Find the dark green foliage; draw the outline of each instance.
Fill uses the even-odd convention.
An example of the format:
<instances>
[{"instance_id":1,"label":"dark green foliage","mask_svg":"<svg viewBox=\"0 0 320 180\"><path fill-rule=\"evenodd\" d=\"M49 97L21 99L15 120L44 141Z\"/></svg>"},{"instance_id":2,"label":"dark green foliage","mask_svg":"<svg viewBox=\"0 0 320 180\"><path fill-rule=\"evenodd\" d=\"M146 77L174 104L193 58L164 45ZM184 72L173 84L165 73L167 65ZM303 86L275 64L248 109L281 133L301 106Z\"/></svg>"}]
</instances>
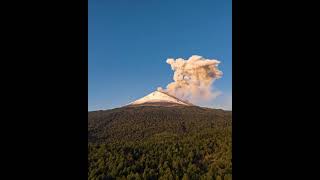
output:
<instances>
[{"instance_id":1,"label":"dark green foliage","mask_svg":"<svg viewBox=\"0 0 320 180\"><path fill-rule=\"evenodd\" d=\"M89 168L88 173L88 179L170 179L174 180L179 179L189 180L196 179L231 179L232 175L231 148L231 125L232 113L227 111L196 107L179 106L175 107L157 107L126 107L104 111L89 112L88 117L89 132L88 157Z\"/></svg>"}]
</instances>

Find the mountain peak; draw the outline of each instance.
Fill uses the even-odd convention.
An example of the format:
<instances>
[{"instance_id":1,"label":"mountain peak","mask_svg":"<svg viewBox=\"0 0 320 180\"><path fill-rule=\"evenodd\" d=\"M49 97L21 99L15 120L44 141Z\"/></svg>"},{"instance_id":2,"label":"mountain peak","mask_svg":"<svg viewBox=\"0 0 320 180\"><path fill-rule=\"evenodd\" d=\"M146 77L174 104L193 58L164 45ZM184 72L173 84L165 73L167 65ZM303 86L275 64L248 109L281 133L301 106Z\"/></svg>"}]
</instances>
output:
<instances>
[{"instance_id":1,"label":"mountain peak","mask_svg":"<svg viewBox=\"0 0 320 180\"><path fill-rule=\"evenodd\" d=\"M192 104L185 101L179 99L167 93L162 91L157 90L129 104L130 105L157 105L161 106L174 105L181 105L192 106Z\"/></svg>"}]
</instances>

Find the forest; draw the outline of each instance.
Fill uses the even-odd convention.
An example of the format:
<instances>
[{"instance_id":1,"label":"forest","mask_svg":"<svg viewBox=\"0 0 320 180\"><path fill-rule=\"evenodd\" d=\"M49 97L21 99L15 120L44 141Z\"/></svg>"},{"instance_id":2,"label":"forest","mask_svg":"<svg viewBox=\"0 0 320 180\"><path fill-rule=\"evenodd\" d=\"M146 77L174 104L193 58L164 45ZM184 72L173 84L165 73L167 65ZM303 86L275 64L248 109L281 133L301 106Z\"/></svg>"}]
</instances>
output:
<instances>
[{"instance_id":1,"label":"forest","mask_svg":"<svg viewBox=\"0 0 320 180\"><path fill-rule=\"evenodd\" d=\"M232 112L215 109L196 107L176 106L178 107L126 107L103 111L89 112L88 117L88 167L88 179L92 180L115 179L180 179L232 180L232 174Z\"/></svg>"}]
</instances>

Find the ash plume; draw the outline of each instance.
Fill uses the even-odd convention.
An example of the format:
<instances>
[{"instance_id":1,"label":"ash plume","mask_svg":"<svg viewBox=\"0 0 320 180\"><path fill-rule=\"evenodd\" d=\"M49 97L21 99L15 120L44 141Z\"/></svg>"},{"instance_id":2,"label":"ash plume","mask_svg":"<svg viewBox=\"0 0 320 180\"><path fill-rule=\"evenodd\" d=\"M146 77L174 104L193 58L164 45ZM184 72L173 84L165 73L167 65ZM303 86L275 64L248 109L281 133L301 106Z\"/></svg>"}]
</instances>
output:
<instances>
[{"instance_id":1,"label":"ash plume","mask_svg":"<svg viewBox=\"0 0 320 180\"><path fill-rule=\"evenodd\" d=\"M212 89L212 85L215 80L222 77L222 72L218 68L220 61L213 59L206 59L201 56L193 55L189 59L185 60L181 58L176 59L169 58L166 62L171 65L171 67L174 72L173 81L167 85L166 89L158 88L158 91L166 92L170 94L183 100L188 101L194 103L202 102L211 100L220 94L219 92L214 92Z\"/></svg>"}]
</instances>

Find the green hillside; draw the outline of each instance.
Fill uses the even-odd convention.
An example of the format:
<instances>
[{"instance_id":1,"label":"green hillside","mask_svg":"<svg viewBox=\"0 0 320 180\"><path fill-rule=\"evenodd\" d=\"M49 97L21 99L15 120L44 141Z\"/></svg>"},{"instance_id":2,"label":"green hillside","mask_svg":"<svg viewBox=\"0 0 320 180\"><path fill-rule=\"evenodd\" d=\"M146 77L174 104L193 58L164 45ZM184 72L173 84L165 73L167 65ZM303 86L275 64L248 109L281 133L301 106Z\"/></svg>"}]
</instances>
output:
<instances>
[{"instance_id":1,"label":"green hillside","mask_svg":"<svg viewBox=\"0 0 320 180\"><path fill-rule=\"evenodd\" d=\"M157 106L129 106L110 110L90 112L88 114L88 163L89 167L88 174L89 179L231 179L232 173L232 158L231 135L232 112L228 111L190 106L161 107Z\"/></svg>"}]
</instances>

